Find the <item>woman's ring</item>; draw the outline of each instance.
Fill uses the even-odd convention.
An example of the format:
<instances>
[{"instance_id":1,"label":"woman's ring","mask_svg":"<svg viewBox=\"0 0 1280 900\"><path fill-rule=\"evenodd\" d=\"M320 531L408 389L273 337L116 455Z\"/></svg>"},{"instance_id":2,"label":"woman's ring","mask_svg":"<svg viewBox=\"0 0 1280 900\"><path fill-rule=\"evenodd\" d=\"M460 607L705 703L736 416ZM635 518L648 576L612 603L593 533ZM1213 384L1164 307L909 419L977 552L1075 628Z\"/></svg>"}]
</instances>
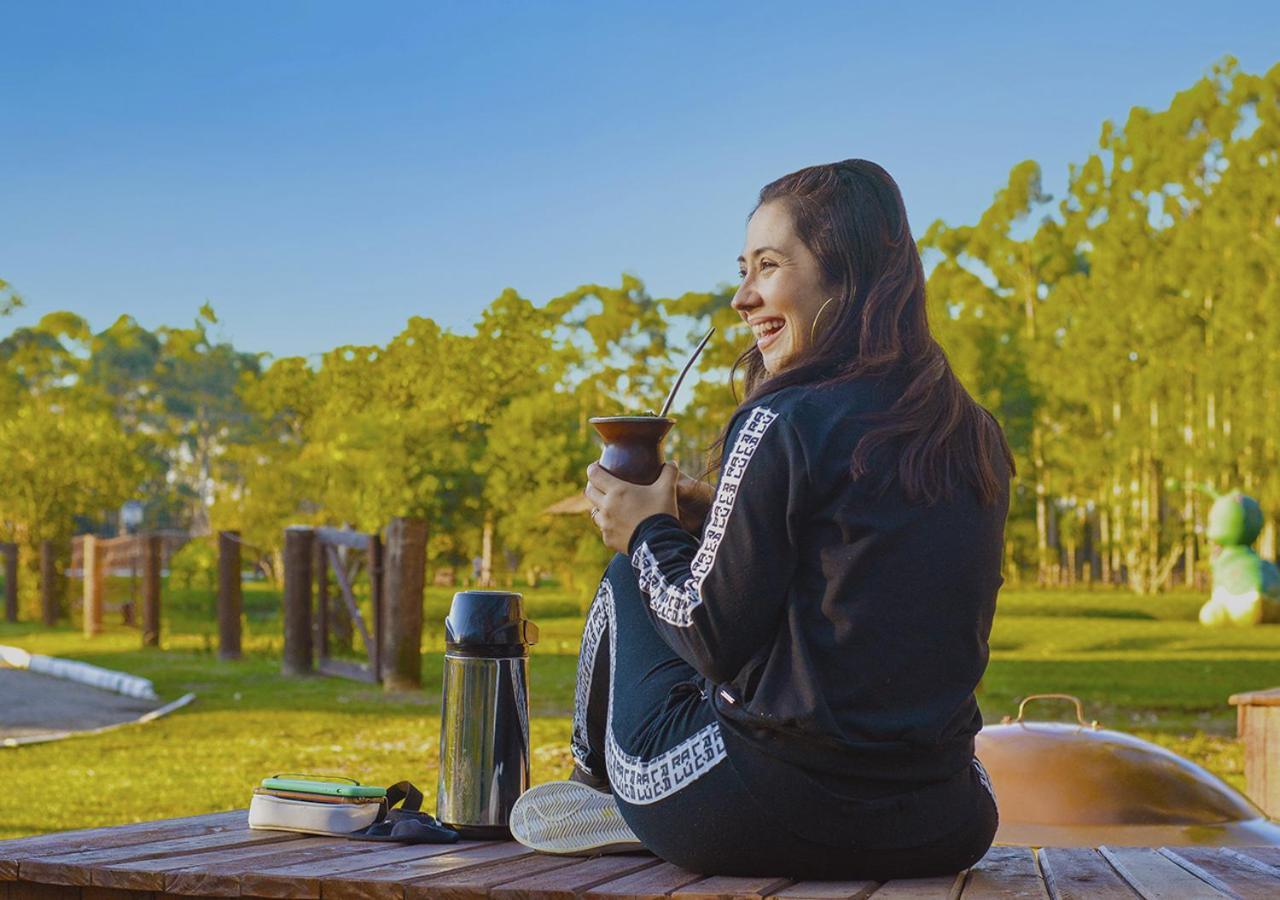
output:
<instances>
[{"instance_id":1,"label":"woman's ring","mask_svg":"<svg viewBox=\"0 0 1280 900\"><path fill-rule=\"evenodd\" d=\"M599 512L599 508L593 507L591 511L590 516L594 523Z\"/></svg>"}]
</instances>

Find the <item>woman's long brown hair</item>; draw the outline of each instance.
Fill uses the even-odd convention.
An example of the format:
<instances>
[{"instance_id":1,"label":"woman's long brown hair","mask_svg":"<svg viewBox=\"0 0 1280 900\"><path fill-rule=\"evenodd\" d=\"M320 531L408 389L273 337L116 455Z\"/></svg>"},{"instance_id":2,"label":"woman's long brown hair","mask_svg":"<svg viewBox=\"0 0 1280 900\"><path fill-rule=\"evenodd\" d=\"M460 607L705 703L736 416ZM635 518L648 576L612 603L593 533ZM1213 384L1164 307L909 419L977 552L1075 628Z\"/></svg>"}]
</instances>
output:
<instances>
[{"instance_id":1,"label":"woman's long brown hair","mask_svg":"<svg viewBox=\"0 0 1280 900\"><path fill-rule=\"evenodd\" d=\"M871 475L870 458L880 447L897 449L897 468L884 472L876 489L884 491L896 475L909 502L953 500L960 485L971 485L983 506L996 502L1015 470L1011 451L999 424L962 386L927 326L924 272L898 185L883 168L867 160L853 159L809 167L783 177L762 188L756 208L777 201L789 211L798 237L817 258L827 282L839 289L817 322L813 343L799 352L783 371L770 377L755 344L738 359L733 372L745 371L746 396L738 409L748 407L756 398L793 385L819 386L860 378L890 377L903 388L890 410L866 416L870 426L855 448L849 469L855 481ZM711 452L718 457L728 429Z\"/></svg>"}]
</instances>

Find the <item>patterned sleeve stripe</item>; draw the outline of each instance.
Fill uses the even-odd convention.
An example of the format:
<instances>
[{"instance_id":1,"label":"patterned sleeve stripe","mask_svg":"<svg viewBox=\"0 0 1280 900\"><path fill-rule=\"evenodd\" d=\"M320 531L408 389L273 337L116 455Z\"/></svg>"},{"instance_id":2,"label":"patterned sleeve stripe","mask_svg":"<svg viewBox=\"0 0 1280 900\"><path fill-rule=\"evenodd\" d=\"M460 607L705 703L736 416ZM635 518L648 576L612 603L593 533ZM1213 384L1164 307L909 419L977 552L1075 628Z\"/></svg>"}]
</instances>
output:
<instances>
[{"instance_id":1,"label":"patterned sleeve stripe","mask_svg":"<svg viewBox=\"0 0 1280 900\"><path fill-rule=\"evenodd\" d=\"M587 761L589 748L586 718L598 650L608 622L603 596L606 582L602 583L588 612L580 649L575 687L574 711L572 720L571 749L573 757L585 771L594 775Z\"/></svg>"},{"instance_id":2,"label":"patterned sleeve stripe","mask_svg":"<svg viewBox=\"0 0 1280 900\"><path fill-rule=\"evenodd\" d=\"M747 467L763 436L779 414L766 407L757 407L751 411L722 467L716 494L709 512L702 540L690 566L690 577L681 584L670 584L663 575L657 560L645 541L641 543L633 556L633 565L637 572L640 589L650 598L650 607L660 619L678 627L689 627L693 610L702 603L702 585L713 565Z\"/></svg>"}]
</instances>

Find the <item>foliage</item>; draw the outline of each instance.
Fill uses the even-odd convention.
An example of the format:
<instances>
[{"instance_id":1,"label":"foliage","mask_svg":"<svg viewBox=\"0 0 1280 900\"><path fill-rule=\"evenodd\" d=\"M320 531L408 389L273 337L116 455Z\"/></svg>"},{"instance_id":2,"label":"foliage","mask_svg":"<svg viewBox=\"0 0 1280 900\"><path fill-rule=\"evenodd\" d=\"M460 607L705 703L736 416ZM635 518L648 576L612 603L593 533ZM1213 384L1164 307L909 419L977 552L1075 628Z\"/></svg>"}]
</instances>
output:
<instances>
[{"instance_id":1,"label":"foliage","mask_svg":"<svg viewBox=\"0 0 1280 900\"><path fill-rule=\"evenodd\" d=\"M67 537L75 517L101 527L124 497L147 500L146 527L240 530L248 553L277 575L285 525L312 523L379 531L393 515L423 516L429 523L431 565L463 567L483 553L493 580L529 580L552 572L584 597L602 555L586 517L547 516L546 507L581 490L585 465L598 453L589 417L658 408L685 352L712 324L718 329L682 399L667 453L689 474L700 473L738 398L729 387L734 361L752 340L730 303L733 286L657 299L632 275L613 285L587 284L539 305L508 288L487 307L471 332L453 334L418 316L384 346L337 346L315 363L299 358L266 360L213 338L217 317L206 303L189 328L146 329L125 315L97 335L73 312L53 313L0 339L0 460L10 478L0 494L0 523L12 535ZM1124 124L1103 123L1098 149L1072 168L1064 197L1048 196L1036 161L1019 162L975 223L931 223L920 241L929 271L930 322L965 386L1001 421L1019 464L1006 536L1006 569L1011 582L1029 568L1039 583L1116 582L1146 593L1205 577L1208 554L1196 481L1252 494L1269 514L1259 550L1274 557L1280 508L1280 451L1274 429L1280 379L1280 134L1280 64L1264 75L1245 74L1229 57L1162 110L1133 109ZM22 301L0 281L0 316Z\"/></svg>"},{"instance_id":2,"label":"foliage","mask_svg":"<svg viewBox=\"0 0 1280 900\"><path fill-rule=\"evenodd\" d=\"M931 225L921 245L939 260L930 277L931 320L964 381L1004 424L1019 461L1015 516L1035 516L1035 565L1041 583L1087 576L1126 581L1139 593L1160 590L1180 562L1184 584L1209 557L1200 525L1206 510L1192 483L1203 480L1223 491L1236 485L1257 496L1273 517L1280 508L1280 468L1273 421L1280 375L1280 256L1280 154L1280 64L1261 77L1243 73L1229 57L1160 112L1135 107L1123 127L1105 122L1098 151L1072 170L1066 196L1054 207L1041 189L1039 167L1029 160L1016 167L990 209L972 226ZM1168 476L1179 476L1187 486L1176 493L1164 488ZM1275 554L1275 518L1269 525L1268 553Z\"/></svg>"},{"instance_id":3,"label":"foliage","mask_svg":"<svg viewBox=\"0 0 1280 900\"><path fill-rule=\"evenodd\" d=\"M198 538L187 542L171 557L168 564L170 583L179 588L186 590L193 589L211 591L216 591L218 558L215 543L211 538Z\"/></svg>"}]
</instances>

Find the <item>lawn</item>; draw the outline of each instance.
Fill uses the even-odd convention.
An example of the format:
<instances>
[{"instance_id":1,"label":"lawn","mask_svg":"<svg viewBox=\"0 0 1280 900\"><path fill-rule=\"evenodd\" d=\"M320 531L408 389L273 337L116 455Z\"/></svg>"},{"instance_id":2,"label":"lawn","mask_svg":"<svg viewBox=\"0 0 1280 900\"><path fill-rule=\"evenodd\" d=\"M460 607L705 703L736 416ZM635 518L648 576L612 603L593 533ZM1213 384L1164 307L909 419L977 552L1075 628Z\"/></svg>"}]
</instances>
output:
<instances>
[{"instance_id":1,"label":"lawn","mask_svg":"<svg viewBox=\"0 0 1280 900\"><path fill-rule=\"evenodd\" d=\"M0 641L35 652L75 658L149 677L166 700L193 690L196 703L150 725L126 727L106 734L0 751L0 838L228 809L246 805L251 787L265 775L288 772L345 774L367 783L415 782L433 803L437 770L443 620L451 590L429 588L424 629L424 690L389 696L374 686L331 678L286 679L278 673L281 642L278 594L261 584L246 584L244 660L222 663L216 657L211 595L206 591L166 589L161 649L141 650L139 633L109 615L106 633L89 641L70 626L51 631L32 624L0 625ZM1280 627L1209 631L1194 621L1201 598L1192 594L1139 598L1125 592L1002 592L992 642L992 659L978 696L988 723L997 723L1031 692L1067 692L1083 699L1089 719L1163 743L1243 788L1242 753L1234 738L1236 712L1226 702L1232 692L1273 686L1280 681ZM564 776L570 763L567 745L580 617L576 599L552 587L525 592L530 614L542 631L531 662L533 778L536 783ZM1045 703L1031 706L1029 717L1063 719L1070 713L1069 704Z\"/></svg>"}]
</instances>

